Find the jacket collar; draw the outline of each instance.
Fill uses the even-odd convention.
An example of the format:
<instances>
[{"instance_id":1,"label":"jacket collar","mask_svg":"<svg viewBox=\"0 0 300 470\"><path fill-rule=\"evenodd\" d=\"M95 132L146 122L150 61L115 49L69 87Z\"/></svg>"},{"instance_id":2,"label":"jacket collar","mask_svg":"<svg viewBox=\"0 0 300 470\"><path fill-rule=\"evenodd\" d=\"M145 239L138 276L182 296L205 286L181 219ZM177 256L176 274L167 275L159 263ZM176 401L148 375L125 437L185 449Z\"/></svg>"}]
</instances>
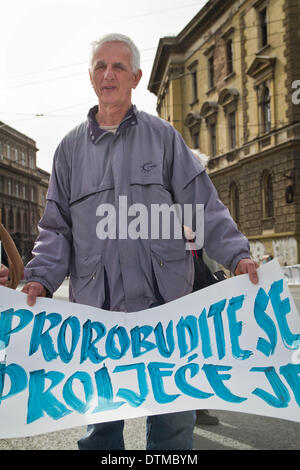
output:
<instances>
[{"instance_id":1,"label":"jacket collar","mask_svg":"<svg viewBox=\"0 0 300 470\"><path fill-rule=\"evenodd\" d=\"M98 111L98 104L89 110L87 118L88 120L88 132L89 136L93 143L97 143L97 142L103 135L108 133L108 131L101 129L96 119L96 115ZM137 110L135 105L132 105L118 127L117 134L125 129L137 124Z\"/></svg>"}]
</instances>

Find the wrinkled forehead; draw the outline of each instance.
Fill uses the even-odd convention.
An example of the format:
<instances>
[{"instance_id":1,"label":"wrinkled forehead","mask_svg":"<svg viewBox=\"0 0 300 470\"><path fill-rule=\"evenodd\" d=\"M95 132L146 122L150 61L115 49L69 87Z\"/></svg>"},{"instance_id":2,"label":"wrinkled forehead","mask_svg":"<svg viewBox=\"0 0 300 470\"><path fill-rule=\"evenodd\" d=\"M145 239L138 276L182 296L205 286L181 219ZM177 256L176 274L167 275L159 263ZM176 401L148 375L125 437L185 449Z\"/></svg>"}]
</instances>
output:
<instances>
[{"instance_id":1,"label":"wrinkled forehead","mask_svg":"<svg viewBox=\"0 0 300 470\"><path fill-rule=\"evenodd\" d=\"M128 63L132 66L132 55L130 47L126 43L119 41L107 41L109 42L104 42L98 45L94 50L91 62L92 67L97 61L102 61L106 63L113 63L117 62L124 63Z\"/></svg>"}]
</instances>

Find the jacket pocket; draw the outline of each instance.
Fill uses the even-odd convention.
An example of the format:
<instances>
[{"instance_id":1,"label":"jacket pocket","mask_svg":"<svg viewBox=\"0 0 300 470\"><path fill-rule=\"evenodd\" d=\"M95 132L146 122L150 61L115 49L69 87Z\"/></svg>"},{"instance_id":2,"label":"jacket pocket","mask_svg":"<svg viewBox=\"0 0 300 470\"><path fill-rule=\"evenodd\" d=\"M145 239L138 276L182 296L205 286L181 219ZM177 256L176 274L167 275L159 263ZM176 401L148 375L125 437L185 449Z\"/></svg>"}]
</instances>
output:
<instances>
[{"instance_id":1,"label":"jacket pocket","mask_svg":"<svg viewBox=\"0 0 300 470\"><path fill-rule=\"evenodd\" d=\"M84 202L88 199L91 198L99 193L110 190L114 190L114 185L113 181L108 180L103 182L99 185L96 187L89 188L89 190L72 196L70 200L69 205L70 207L75 206Z\"/></svg>"},{"instance_id":2,"label":"jacket pocket","mask_svg":"<svg viewBox=\"0 0 300 470\"><path fill-rule=\"evenodd\" d=\"M70 300L77 303L81 303L99 308L101 308L105 300L104 277L104 269L100 253L95 255L75 257L70 270Z\"/></svg>"},{"instance_id":3,"label":"jacket pocket","mask_svg":"<svg viewBox=\"0 0 300 470\"><path fill-rule=\"evenodd\" d=\"M185 245L184 240L151 240L151 259L154 273L159 291L164 300L167 302L183 296L189 294L192 290L194 278L194 272L193 261L190 252L185 251Z\"/></svg>"}]
</instances>

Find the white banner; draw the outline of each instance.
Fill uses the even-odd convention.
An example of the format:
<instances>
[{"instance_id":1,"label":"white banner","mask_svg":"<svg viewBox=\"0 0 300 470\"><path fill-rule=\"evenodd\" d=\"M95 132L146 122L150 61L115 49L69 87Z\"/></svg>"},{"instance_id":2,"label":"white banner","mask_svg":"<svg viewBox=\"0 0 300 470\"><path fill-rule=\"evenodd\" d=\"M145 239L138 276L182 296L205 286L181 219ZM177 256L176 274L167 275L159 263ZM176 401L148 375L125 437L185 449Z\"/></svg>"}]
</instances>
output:
<instances>
[{"instance_id":1,"label":"white banner","mask_svg":"<svg viewBox=\"0 0 300 470\"><path fill-rule=\"evenodd\" d=\"M136 313L111 312L68 302L40 298L34 307L28 308L24 294L4 287L0 289L0 438L28 436L86 424L194 409L218 409L257 414L300 422L300 318L278 262L274 260L259 268L259 285L252 284L247 275L232 278L164 305Z\"/></svg>"}]
</instances>

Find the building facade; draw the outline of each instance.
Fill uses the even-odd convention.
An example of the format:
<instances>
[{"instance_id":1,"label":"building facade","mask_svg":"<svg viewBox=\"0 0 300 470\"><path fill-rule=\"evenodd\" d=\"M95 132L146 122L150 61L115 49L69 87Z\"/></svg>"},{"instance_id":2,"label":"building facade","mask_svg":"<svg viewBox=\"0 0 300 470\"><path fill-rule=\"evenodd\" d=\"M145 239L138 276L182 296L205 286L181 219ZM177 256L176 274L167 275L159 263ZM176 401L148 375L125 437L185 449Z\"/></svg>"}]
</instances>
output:
<instances>
[{"instance_id":1,"label":"building facade","mask_svg":"<svg viewBox=\"0 0 300 470\"><path fill-rule=\"evenodd\" d=\"M0 203L1 221L12 237L25 264L32 257L31 253L37 233L37 225L43 212L45 204L45 198L50 174L36 167L36 154L37 150L35 141L7 125L0 122Z\"/></svg>"},{"instance_id":2,"label":"building facade","mask_svg":"<svg viewBox=\"0 0 300 470\"><path fill-rule=\"evenodd\" d=\"M209 157L208 172L217 189L221 199L229 209L238 226L250 241L252 256L261 263L267 256L277 257L282 266L300 263L300 38L300 0L210 0L176 37L165 37L160 39L148 87L157 97L157 110L160 117L169 121L181 134L190 148L198 148Z\"/></svg>"}]
</instances>

